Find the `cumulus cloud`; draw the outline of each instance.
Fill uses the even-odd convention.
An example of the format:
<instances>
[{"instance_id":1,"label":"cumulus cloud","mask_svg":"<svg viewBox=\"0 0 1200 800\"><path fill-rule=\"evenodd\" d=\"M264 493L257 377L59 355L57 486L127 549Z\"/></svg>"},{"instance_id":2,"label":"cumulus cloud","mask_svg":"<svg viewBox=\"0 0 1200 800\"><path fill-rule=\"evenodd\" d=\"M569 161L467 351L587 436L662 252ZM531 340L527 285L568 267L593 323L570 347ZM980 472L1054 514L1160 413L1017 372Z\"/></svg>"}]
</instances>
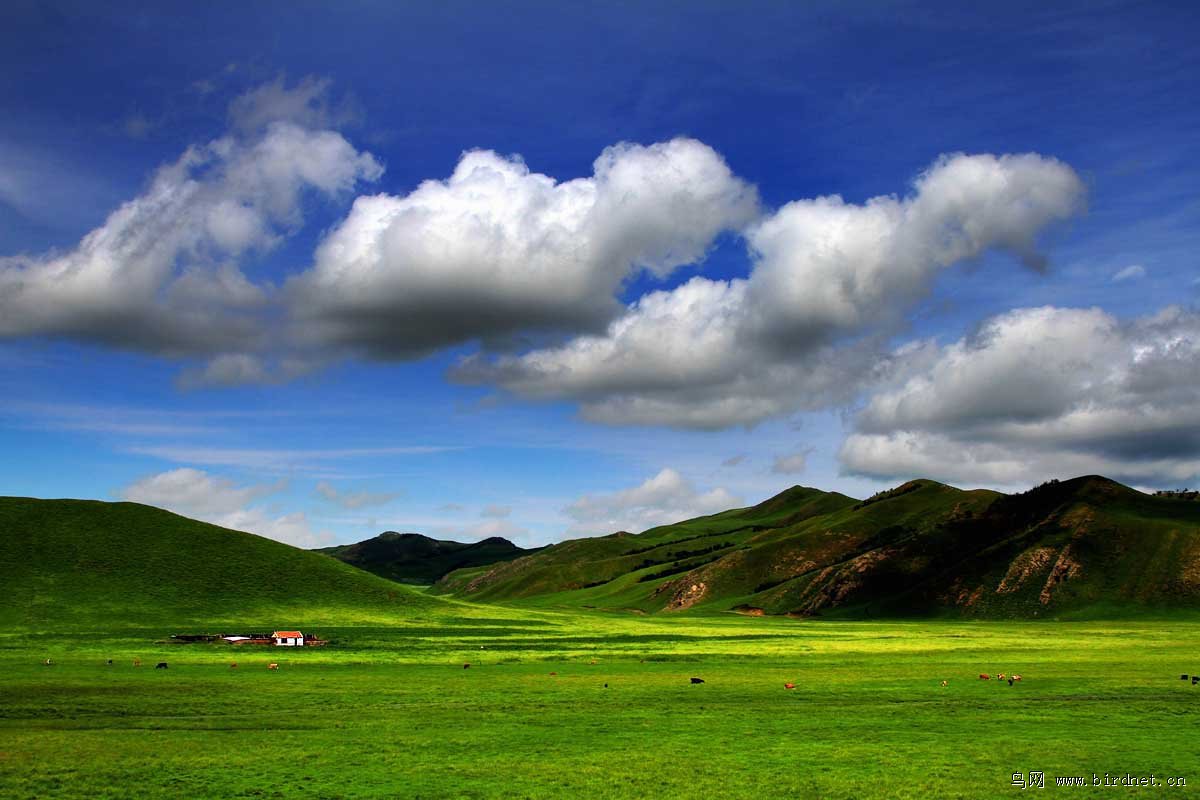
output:
<instances>
[{"instance_id":1,"label":"cumulus cloud","mask_svg":"<svg viewBox=\"0 0 1200 800\"><path fill-rule=\"evenodd\" d=\"M1139 264L1135 264L1126 267L1116 272L1112 277L1113 282L1120 282L1143 278L1147 273L1145 267Z\"/></svg>"},{"instance_id":2,"label":"cumulus cloud","mask_svg":"<svg viewBox=\"0 0 1200 800\"><path fill-rule=\"evenodd\" d=\"M943 156L917 178L910 197L884 196L856 206L836 196L791 202L745 231L755 260L750 278L719 281L698 277L673 290L646 294L600 334L586 334L559 346L491 358L476 355L462 361L453 376L466 383L495 383L525 398L577 400L584 418L600 422L718 429L848 400L880 359L879 343L902 322L903 312L924 296L939 271L995 248L1013 253L1025 264L1040 269L1046 265L1033 243L1045 226L1075 214L1081 208L1084 186L1068 165L1037 155L959 155Z\"/></svg>"},{"instance_id":3,"label":"cumulus cloud","mask_svg":"<svg viewBox=\"0 0 1200 800\"><path fill-rule=\"evenodd\" d=\"M41 336L69 338L170 356L221 354L261 346L265 337L259 312L268 299L269 288L250 281L238 264L247 254L267 251L302 225L301 200L310 192L333 196L347 193L361 181L377 179L383 170L370 154L360 153L336 131L310 129L289 121L276 120L252 135L232 134L187 149L179 159L158 169L144 192L120 207L68 252L0 258L0 337ZM256 105L251 99L244 104L247 111Z\"/></svg>"},{"instance_id":4,"label":"cumulus cloud","mask_svg":"<svg viewBox=\"0 0 1200 800\"><path fill-rule=\"evenodd\" d=\"M757 215L756 190L735 177L716 151L690 138L649 145L620 144L608 148L595 160L593 176L562 182L532 171L519 159L484 150L465 152L449 179L425 181L407 196L380 195L359 197L348 217L320 243L312 269L288 283L289 303L299 331L313 344L344 348L384 359L415 357L444 346L475 340L492 342L539 331L597 328L621 311L614 294L628 277L644 269L662 278L681 266L702 260L720 232L742 227Z\"/></svg>"},{"instance_id":5,"label":"cumulus cloud","mask_svg":"<svg viewBox=\"0 0 1200 800\"><path fill-rule=\"evenodd\" d=\"M372 493L367 491L347 492L339 490L327 481L321 481L316 484L315 490L320 497L345 509L353 510L386 504L400 496L399 492Z\"/></svg>"},{"instance_id":6,"label":"cumulus cloud","mask_svg":"<svg viewBox=\"0 0 1200 800\"><path fill-rule=\"evenodd\" d=\"M930 344L912 347L896 361L894 381L878 390L854 419L855 432L844 442L839 455L846 470L883 479L924 475L951 481L1017 485L1048 478L1096 472L1141 485L1186 483L1200 474L1200 364L1200 317L1195 312L1172 307L1150 316L1124 321L1100 309L1039 308L1019 309L986 321L974 335L940 348Z\"/></svg>"},{"instance_id":7,"label":"cumulus cloud","mask_svg":"<svg viewBox=\"0 0 1200 800\"><path fill-rule=\"evenodd\" d=\"M575 537L608 534L620 530L639 532L657 526L738 507L742 500L723 488L701 491L674 469L667 468L635 487L610 494L584 495L565 508L564 513L574 521L566 535Z\"/></svg>"},{"instance_id":8,"label":"cumulus cloud","mask_svg":"<svg viewBox=\"0 0 1200 800\"><path fill-rule=\"evenodd\" d=\"M182 468L146 477L125 487L120 493L124 499L162 508L193 518L231 529L245 531L300 547L311 548L328 542L332 537L326 532L314 532L304 512L276 515L251 504L285 489L285 482L239 486L230 480L191 468Z\"/></svg>"}]
</instances>

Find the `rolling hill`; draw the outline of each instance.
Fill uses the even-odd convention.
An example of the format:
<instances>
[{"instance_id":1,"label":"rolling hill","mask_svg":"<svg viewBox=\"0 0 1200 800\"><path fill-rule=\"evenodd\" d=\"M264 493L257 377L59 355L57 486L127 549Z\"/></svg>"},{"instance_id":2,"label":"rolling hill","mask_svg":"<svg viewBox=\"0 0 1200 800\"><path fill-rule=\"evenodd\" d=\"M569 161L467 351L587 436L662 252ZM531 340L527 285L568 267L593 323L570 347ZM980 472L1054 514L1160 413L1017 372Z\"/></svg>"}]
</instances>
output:
<instances>
[{"instance_id":1,"label":"rolling hill","mask_svg":"<svg viewBox=\"0 0 1200 800\"><path fill-rule=\"evenodd\" d=\"M388 531L370 539L353 544L322 548L316 550L356 567L397 582L423 585L432 584L453 570L457 569L491 565L536 552L520 548L504 538L494 537L471 543L435 539L416 533L400 533Z\"/></svg>"},{"instance_id":2,"label":"rolling hill","mask_svg":"<svg viewBox=\"0 0 1200 800\"><path fill-rule=\"evenodd\" d=\"M501 565L451 572L436 589L486 601L631 610L646 613L691 609L766 614L862 617L932 615L1001 618L1116 616L1182 609L1200 611L1200 502L1192 499L1146 495L1097 475L1046 484L1017 496L982 490L966 491L927 480L912 481L864 501L797 486L758 505L632 534L568 541Z\"/></svg>"},{"instance_id":3,"label":"rolling hill","mask_svg":"<svg viewBox=\"0 0 1200 800\"><path fill-rule=\"evenodd\" d=\"M7 628L57 629L94 623L130 625L227 621L264 628L364 619L382 620L431 611L446 603L323 556L255 535L221 528L138 503L0 497L0 567L4 588L0 595L0 624Z\"/></svg>"}]
</instances>

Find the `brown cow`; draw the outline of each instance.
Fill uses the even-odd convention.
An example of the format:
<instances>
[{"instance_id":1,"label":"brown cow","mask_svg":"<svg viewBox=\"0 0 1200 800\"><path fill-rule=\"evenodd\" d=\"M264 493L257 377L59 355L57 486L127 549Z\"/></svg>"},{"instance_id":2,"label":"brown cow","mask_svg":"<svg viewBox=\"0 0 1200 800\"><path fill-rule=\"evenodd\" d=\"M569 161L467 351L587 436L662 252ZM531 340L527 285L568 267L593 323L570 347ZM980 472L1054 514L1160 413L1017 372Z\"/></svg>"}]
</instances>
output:
<instances>
[{"instance_id":1,"label":"brown cow","mask_svg":"<svg viewBox=\"0 0 1200 800\"><path fill-rule=\"evenodd\" d=\"M998 680L1002 681L1006 679L1006 674L1002 672L997 675L997 680Z\"/></svg>"},{"instance_id":2,"label":"brown cow","mask_svg":"<svg viewBox=\"0 0 1200 800\"><path fill-rule=\"evenodd\" d=\"M237 668L238 664L236 662L232 662L230 665L230 668Z\"/></svg>"},{"instance_id":3,"label":"brown cow","mask_svg":"<svg viewBox=\"0 0 1200 800\"><path fill-rule=\"evenodd\" d=\"M795 684L789 682L784 684L785 688L786 689L790 690L795 688Z\"/></svg>"},{"instance_id":4,"label":"brown cow","mask_svg":"<svg viewBox=\"0 0 1200 800\"><path fill-rule=\"evenodd\" d=\"M277 670L280 668L279 667L278 663L271 663L267 666L269 670Z\"/></svg>"},{"instance_id":5,"label":"brown cow","mask_svg":"<svg viewBox=\"0 0 1200 800\"><path fill-rule=\"evenodd\" d=\"M1011 677L1012 680L1016 682L1020 682L1022 680L1022 676L1018 674L1013 674Z\"/></svg>"},{"instance_id":6,"label":"brown cow","mask_svg":"<svg viewBox=\"0 0 1200 800\"><path fill-rule=\"evenodd\" d=\"M946 680L942 680L941 682L941 686L943 687L947 687L948 685L948 681Z\"/></svg>"},{"instance_id":7,"label":"brown cow","mask_svg":"<svg viewBox=\"0 0 1200 800\"><path fill-rule=\"evenodd\" d=\"M990 674L985 673L981 673L979 676L980 681L981 680L990 680L991 678Z\"/></svg>"},{"instance_id":8,"label":"brown cow","mask_svg":"<svg viewBox=\"0 0 1200 800\"><path fill-rule=\"evenodd\" d=\"M140 658L135 658L133 661L133 666L136 667L140 667L142 663Z\"/></svg>"},{"instance_id":9,"label":"brown cow","mask_svg":"<svg viewBox=\"0 0 1200 800\"><path fill-rule=\"evenodd\" d=\"M469 669L471 665L470 663L464 663L463 665L463 669Z\"/></svg>"}]
</instances>

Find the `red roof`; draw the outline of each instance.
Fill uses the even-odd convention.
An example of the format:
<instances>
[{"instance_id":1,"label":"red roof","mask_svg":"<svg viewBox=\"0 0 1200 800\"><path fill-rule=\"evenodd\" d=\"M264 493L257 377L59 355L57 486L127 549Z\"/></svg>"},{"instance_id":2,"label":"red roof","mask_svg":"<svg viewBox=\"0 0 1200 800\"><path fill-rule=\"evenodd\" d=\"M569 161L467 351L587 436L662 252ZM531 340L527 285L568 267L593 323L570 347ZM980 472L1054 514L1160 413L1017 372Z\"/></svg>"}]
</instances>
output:
<instances>
[{"instance_id":1,"label":"red roof","mask_svg":"<svg viewBox=\"0 0 1200 800\"><path fill-rule=\"evenodd\" d=\"M272 634L273 638L302 638L302 633L298 631L277 631Z\"/></svg>"}]
</instances>

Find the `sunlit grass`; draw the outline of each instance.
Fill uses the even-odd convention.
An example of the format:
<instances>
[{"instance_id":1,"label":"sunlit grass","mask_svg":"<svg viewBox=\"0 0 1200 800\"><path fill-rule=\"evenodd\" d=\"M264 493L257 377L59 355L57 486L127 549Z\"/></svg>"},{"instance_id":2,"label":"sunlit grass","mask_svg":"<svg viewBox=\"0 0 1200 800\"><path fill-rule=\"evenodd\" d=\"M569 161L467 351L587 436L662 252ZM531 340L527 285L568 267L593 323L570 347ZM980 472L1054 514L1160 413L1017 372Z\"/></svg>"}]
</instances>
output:
<instances>
[{"instance_id":1,"label":"sunlit grass","mask_svg":"<svg viewBox=\"0 0 1200 800\"><path fill-rule=\"evenodd\" d=\"M1199 626L1193 623L1061 624L808 622L731 616L644 618L461 606L464 616L411 619L399 625L321 627L333 645L305 650L154 644L165 632L152 629L41 635L15 632L0 639L0 797L300 796L311 797L1012 797L1011 773L1041 770L1052 776L1112 772L1200 777L1200 758L1186 740L1200 705L1200 690L1178 675L1200 671ZM1016 686L977 680L978 672L1021 672Z\"/></svg>"}]
</instances>

